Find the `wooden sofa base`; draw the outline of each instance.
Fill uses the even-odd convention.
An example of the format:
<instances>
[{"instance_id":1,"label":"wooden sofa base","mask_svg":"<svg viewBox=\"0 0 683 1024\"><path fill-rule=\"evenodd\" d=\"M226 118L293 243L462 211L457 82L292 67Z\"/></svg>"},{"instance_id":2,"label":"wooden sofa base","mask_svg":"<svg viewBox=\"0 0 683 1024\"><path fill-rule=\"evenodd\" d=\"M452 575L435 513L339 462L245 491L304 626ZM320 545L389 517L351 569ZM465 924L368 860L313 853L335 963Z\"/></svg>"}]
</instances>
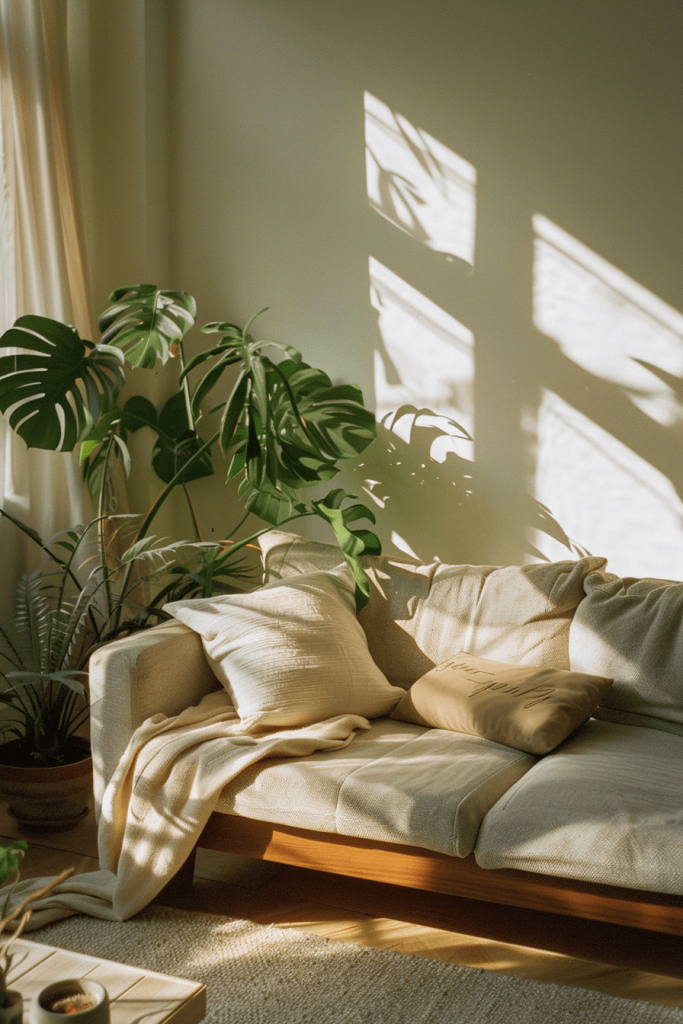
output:
<instances>
[{"instance_id":1,"label":"wooden sofa base","mask_svg":"<svg viewBox=\"0 0 683 1024\"><path fill-rule=\"evenodd\" d=\"M639 928L674 935L683 935L683 897L574 881L551 876L506 869L493 870L480 868L472 856L458 858L417 848L295 828L243 817L213 812L198 842L199 847L300 867L440 893Z\"/></svg>"}]
</instances>

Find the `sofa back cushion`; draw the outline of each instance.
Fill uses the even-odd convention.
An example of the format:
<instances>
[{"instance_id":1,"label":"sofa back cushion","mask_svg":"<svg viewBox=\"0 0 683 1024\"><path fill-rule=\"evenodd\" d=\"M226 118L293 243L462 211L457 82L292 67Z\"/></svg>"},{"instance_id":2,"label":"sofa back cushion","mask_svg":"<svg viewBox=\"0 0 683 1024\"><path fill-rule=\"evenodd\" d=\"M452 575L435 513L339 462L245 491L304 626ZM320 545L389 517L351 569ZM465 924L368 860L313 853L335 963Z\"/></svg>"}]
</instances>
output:
<instances>
[{"instance_id":1,"label":"sofa back cushion","mask_svg":"<svg viewBox=\"0 0 683 1024\"><path fill-rule=\"evenodd\" d=\"M580 560L507 567L427 564L400 556L378 556L361 559L371 582L371 599L357 617L367 637L369 650L376 664L391 682L407 688L428 671L463 650L477 656L522 665L569 669L569 626L577 606L584 596L583 581L589 573L606 565L604 558L590 557ZM342 552L334 545L315 542L276 530L261 536L265 582L327 568L339 563Z\"/></svg>"},{"instance_id":2,"label":"sofa back cushion","mask_svg":"<svg viewBox=\"0 0 683 1024\"><path fill-rule=\"evenodd\" d=\"M683 735L683 583L651 579L620 578L602 571L590 573L584 583L586 596L579 606L570 630L570 663L574 670L611 676L615 680L612 688L594 716L610 722L645 726Z\"/></svg>"}]
</instances>

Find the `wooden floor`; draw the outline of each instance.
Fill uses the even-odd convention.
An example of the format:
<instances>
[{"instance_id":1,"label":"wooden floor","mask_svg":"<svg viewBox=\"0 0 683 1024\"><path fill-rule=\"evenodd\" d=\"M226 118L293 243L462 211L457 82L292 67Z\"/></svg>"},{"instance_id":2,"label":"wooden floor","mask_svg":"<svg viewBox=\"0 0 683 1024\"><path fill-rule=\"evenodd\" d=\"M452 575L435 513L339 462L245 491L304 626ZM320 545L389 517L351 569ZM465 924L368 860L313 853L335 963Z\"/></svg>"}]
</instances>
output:
<instances>
[{"instance_id":1,"label":"wooden floor","mask_svg":"<svg viewBox=\"0 0 683 1024\"><path fill-rule=\"evenodd\" d=\"M537 979L588 988L619 996L683 1007L683 939L541 913L355 880L199 850L193 889L173 905L296 929L340 940ZM94 818L92 814L78 828L62 833L26 834L30 849L23 863L22 878L51 875L73 863L78 873L98 869ZM16 837L20 835L4 806L0 804L0 837Z\"/></svg>"}]
</instances>

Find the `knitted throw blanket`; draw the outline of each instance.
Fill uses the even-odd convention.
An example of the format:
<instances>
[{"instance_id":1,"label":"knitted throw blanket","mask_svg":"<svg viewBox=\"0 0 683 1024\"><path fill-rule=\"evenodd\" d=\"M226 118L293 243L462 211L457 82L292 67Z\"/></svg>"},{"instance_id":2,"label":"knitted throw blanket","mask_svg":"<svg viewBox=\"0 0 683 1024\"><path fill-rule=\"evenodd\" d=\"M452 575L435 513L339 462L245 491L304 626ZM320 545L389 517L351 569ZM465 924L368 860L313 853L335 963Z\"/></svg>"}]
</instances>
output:
<instances>
[{"instance_id":1,"label":"knitted throw blanket","mask_svg":"<svg viewBox=\"0 0 683 1024\"><path fill-rule=\"evenodd\" d=\"M159 714L151 717L134 733L104 796L98 834L100 870L73 876L55 888L48 896L33 903L34 913L28 926L29 930L78 912L109 920L125 920L136 914L154 898L186 860L219 799L222 789L242 771L263 758L290 756L300 757L317 751L344 747L354 739L355 730L371 728L367 719L348 714L300 728L275 730L258 737L247 735L225 691L211 692L197 705L172 718ZM20 881L13 889L8 909L20 902L27 893L46 884L48 878Z\"/></svg>"}]
</instances>

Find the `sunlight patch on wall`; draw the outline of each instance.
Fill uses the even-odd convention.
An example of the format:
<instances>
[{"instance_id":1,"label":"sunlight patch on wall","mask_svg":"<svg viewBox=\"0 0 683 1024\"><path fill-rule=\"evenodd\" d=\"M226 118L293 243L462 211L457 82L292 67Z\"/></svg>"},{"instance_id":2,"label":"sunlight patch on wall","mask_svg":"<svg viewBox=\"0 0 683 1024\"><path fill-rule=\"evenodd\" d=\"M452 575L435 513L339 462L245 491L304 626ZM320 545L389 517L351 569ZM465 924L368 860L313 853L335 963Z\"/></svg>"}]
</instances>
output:
<instances>
[{"instance_id":1,"label":"sunlight patch on wall","mask_svg":"<svg viewBox=\"0 0 683 1024\"><path fill-rule=\"evenodd\" d=\"M391 536L391 542L402 552L412 558L419 560L418 556L416 554L405 539L395 531L392 531Z\"/></svg>"},{"instance_id":2,"label":"sunlight patch on wall","mask_svg":"<svg viewBox=\"0 0 683 1024\"><path fill-rule=\"evenodd\" d=\"M683 315L616 268L543 216L535 215L532 222L536 235L534 266L534 323L539 330L557 342L565 356L592 374L617 385L639 409L658 423L667 427L683 426L683 409L676 392L683 382L683 334Z\"/></svg>"},{"instance_id":3,"label":"sunlight patch on wall","mask_svg":"<svg viewBox=\"0 0 683 1024\"><path fill-rule=\"evenodd\" d=\"M535 481L535 497L552 511L568 535L591 553L607 557L609 571L622 575L675 579L683 579L683 505L669 479L615 438L547 389L543 395L538 415ZM535 530L532 543L552 561L567 558L567 548Z\"/></svg>"},{"instance_id":4,"label":"sunlight patch on wall","mask_svg":"<svg viewBox=\"0 0 683 1024\"><path fill-rule=\"evenodd\" d=\"M440 462L444 461L448 450L454 451L462 458L473 459L473 415L474 337L472 332L371 256L370 269L371 302L379 317L379 331L382 343L375 353L375 383L376 413L378 421L406 404L430 410L435 423L445 432L434 444L431 457Z\"/></svg>"},{"instance_id":5,"label":"sunlight patch on wall","mask_svg":"<svg viewBox=\"0 0 683 1024\"><path fill-rule=\"evenodd\" d=\"M365 114L367 189L370 205L393 224L430 249L472 264L474 260L476 193L476 171L473 166L423 130L414 126L403 116L393 111L370 93L365 92Z\"/></svg>"}]
</instances>

